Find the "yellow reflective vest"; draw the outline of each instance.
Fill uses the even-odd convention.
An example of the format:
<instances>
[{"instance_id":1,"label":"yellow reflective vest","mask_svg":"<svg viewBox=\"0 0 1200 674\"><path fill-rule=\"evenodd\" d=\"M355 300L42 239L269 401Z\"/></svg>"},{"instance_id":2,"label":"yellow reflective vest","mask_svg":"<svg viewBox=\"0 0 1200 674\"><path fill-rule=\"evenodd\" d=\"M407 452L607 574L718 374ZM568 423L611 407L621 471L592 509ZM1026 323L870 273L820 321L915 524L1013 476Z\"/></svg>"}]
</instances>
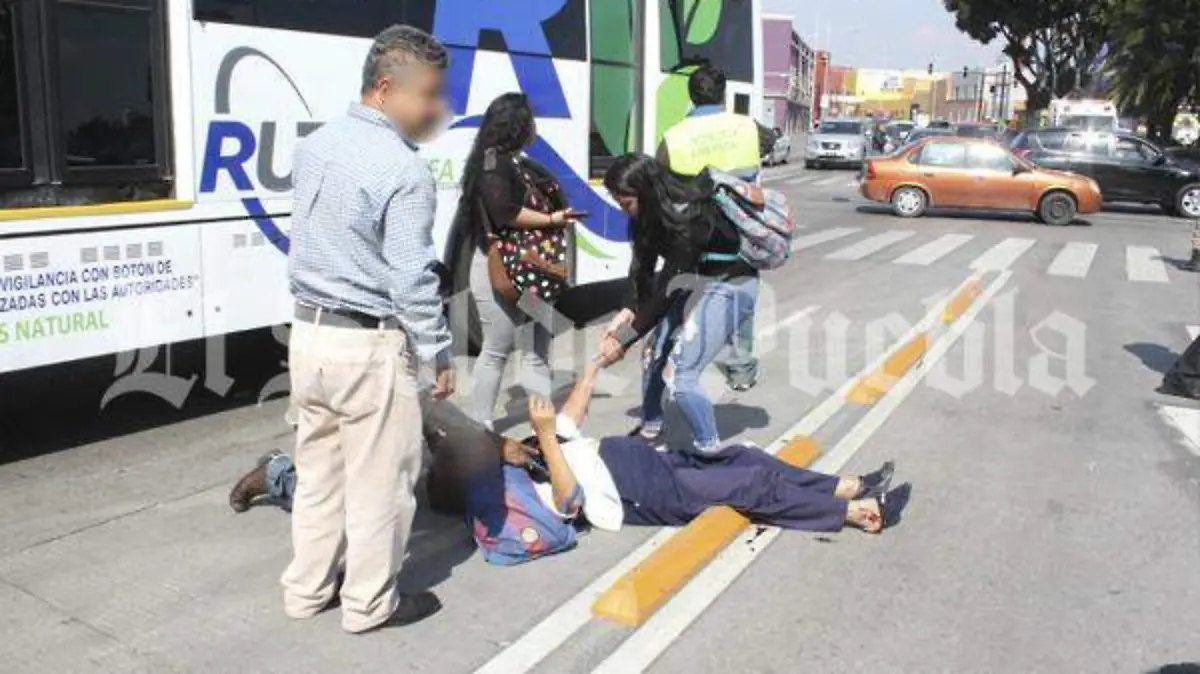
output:
<instances>
[{"instance_id":1,"label":"yellow reflective vest","mask_svg":"<svg viewBox=\"0 0 1200 674\"><path fill-rule=\"evenodd\" d=\"M719 170L741 176L753 176L760 170L759 137L757 124L750 117L728 112L688 117L668 130L664 136L671 171L684 176L696 176L709 166Z\"/></svg>"}]
</instances>

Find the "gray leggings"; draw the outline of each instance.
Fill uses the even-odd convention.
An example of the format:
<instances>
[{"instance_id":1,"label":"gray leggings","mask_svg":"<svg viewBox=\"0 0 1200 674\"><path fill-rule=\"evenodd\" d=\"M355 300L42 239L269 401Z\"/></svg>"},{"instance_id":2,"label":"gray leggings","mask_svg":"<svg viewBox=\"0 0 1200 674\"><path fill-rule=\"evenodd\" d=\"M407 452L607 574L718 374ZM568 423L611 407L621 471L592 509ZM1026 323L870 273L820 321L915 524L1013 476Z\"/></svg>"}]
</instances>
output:
<instances>
[{"instance_id":1,"label":"gray leggings","mask_svg":"<svg viewBox=\"0 0 1200 674\"><path fill-rule=\"evenodd\" d=\"M528 391L548 398L552 392L549 358L552 335L550 330L534 322L516 306L493 291L487 273L486 256L476 252L471 269L471 290L477 304L483 332L482 348L473 373L472 402L472 414L476 420L491 426L493 422L505 367L511 354L519 348L523 353L521 368L518 372L517 383Z\"/></svg>"}]
</instances>

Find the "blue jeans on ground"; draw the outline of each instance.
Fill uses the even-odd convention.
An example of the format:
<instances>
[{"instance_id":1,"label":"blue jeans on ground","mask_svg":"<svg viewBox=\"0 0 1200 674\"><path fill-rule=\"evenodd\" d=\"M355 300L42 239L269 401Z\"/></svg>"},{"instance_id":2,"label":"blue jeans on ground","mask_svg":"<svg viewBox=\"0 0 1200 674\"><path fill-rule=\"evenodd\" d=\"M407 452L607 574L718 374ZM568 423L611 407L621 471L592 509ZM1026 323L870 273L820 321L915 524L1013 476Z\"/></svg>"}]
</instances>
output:
<instances>
[{"instance_id":1,"label":"blue jeans on ground","mask_svg":"<svg viewBox=\"0 0 1200 674\"><path fill-rule=\"evenodd\" d=\"M686 307L674 306L653 334L643 372L643 421L645 425L660 424L663 416L663 394L667 387L691 428L696 449L701 452L717 451L720 442L712 402L702 389L700 377L706 367L713 362L728 343L738 344L736 337L741 326L749 322L754 310L758 291L758 277L745 277L726 281L714 281L693 294Z\"/></svg>"},{"instance_id":2,"label":"blue jeans on ground","mask_svg":"<svg viewBox=\"0 0 1200 674\"><path fill-rule=\"evenodd\" d=\"M296 471L291 457L286 454L277 454L271 458L267 465L266 483L267 487L267 496L270 501L286 510L290 511L296 484Z\"/></svg>"}]
</instances>

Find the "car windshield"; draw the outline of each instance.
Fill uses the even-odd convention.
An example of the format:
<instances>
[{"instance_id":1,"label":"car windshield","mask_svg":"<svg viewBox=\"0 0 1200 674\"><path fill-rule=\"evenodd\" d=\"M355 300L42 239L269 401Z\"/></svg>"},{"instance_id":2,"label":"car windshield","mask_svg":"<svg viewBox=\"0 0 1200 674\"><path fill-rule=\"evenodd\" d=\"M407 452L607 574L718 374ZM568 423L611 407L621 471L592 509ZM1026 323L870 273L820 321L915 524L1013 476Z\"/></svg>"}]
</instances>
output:
<instances>
[{"instance_id":1,"label":"car windshield","mask_svg":"<svg viewBox=\"0 0 1200 674\"><path fill-rule=\"evenodd\" d=\"M818 134L845 135L863 134L863 127L861 123L855 122L827 121L829 122L822 122L818 130Z\"/></svg>"},{"instance_id":2,"label":"car windshield","mask_svg":"<svg viewBox=\"0 0 1200 674\"><path fill-rule=\"evenodd\" d=\"M1114 118L1109 116L1073 115L1061 117L1060 125L1068 128L1089 131L1113 131L1116 123Z\"/></svg>"}]
</instances>

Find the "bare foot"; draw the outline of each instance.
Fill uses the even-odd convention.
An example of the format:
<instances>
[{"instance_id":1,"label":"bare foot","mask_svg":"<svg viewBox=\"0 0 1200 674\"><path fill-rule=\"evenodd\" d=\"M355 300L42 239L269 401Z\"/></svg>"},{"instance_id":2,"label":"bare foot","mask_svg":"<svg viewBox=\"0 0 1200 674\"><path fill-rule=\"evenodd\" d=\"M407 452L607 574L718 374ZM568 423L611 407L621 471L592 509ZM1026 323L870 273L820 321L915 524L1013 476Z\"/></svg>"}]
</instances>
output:
<instances>
[{"instance_id":1,"label":"bare foot","mask_svg":"<svg viewBox=\"0 0 1200 674\"><path fill-rule=\"evenodd\" d=\"M840 477L834 491L835 499L850 501L863 490L863 482L861 478L856 476L847 476L845 477Z\"/></svg>"},{"instance_id":2,"label":"bare foot","mask_svg":"<svg viewBox=\"0 0 1200 674\"><path fill-rule=\"evenodd\" d=\"M883 518L877 501L871 499L854 501L848 504L846 519L847 523L868 533L879 534L883 528Z\"/></svg>"}]
</instances>

